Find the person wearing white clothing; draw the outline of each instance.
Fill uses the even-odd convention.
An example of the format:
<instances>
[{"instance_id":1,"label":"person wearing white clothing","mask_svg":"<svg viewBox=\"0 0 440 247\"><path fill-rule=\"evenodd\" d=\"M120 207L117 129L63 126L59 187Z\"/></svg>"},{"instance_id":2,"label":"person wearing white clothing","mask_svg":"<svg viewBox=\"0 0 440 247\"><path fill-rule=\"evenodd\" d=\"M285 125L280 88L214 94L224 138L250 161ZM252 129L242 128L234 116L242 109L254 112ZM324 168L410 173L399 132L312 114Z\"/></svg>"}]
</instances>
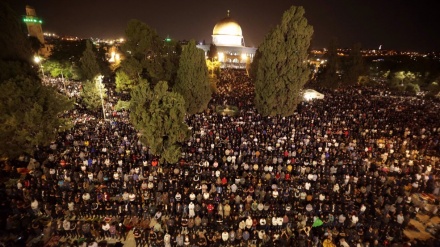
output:
<instances>
[{"instance_id":1,"label":"person wearing white clothing","mask_svg":"<svg viewBox=\"0 0 440 247\"><path fill-rule=\"evenodd\" d=\"M283 217L277 217L277 224L279 227L280 229L283 224Z\"/></svg>"},{"instance_id":2,"label":"person wearing white clothing","mask_svg":"<svg viewBox=\"0 0 440 247\"><path fill-rule=\"evenodd\" d=\"M64 219L63 224L63 228L66 232L70 231L70 221L69 221L66 219Z\"/></svg>"},{"instance_id":3,"label":"person wearing white clothing","mask_svg":"<svg viewBox=\"0 0 440 247\"><path fill-rule=\"evenodd\" d=\"M308 182L306 182L304 187L305 187L306 190L309 190L311 186L312 185Z\"/></svg>"},{"instance_id":4,"label":"person wearing white clothing","mask_svg":"<svg viewBox=\"0 0 440 247\"><path fill-rule=\"evenodd\" d=\"M232 193L236 193L236 192L238 188L236 184L235 183L231 185L231 189Z\"/></svg>"},{"instance_id":5,"label":"person wearing white clothing","mask_svg":"<svg viewBox=\"0 0 440 247\"><path fill-rule=\"evenodd\" d=\"M344 238L341 238L340 241L340 246L343 247L350 247L350 245L346 242Z\"/></svg>"},{"instance_id":6,"label":"person wearing white clothing","mask_svg":"<svg viewBox=\"0 0 440 247\"><path fill-rule=\"evenodd\" d=\"M251 217L248 217L245 222L246 226L246 228L250 229L252 226L253 222Z\"/></svg>"},{"instance_id":7,"label":"person wearing white clothing","mask_svg":"<svg viewBox=\"0 0 440 247\"><path fill-rule=\"evenodd\" d=\"M354 214L351 216L350 228L351 227L355 227L357 224L359 220L358 216Z\"/></svg>"},{"instance_id":8,"label":"person wearing white clothing","mask_svg":"<svg viewBox=\"0 0 440 247\"><path fill-rule=\"evenodd\" d=\"M83 194L82 197L84 201L86 201L90 200L90 194L86 192L86 193Z\"/></svg>"},{"instance_id":9,"label":"person wearing white clothing","mask_svg":"<svg viewBox=\"0 0 440 247\"><path fill-rule=\"evenodd\" d=\"M164 246L167 247L171 247L171 235L167 232L164 236Z\"/></svg>"},{"instance_id":10,"label":"person wearing white clothing","mask_svg":"<svg viewBox=\"0 0 440 247\"><path fill-rule=\"evenodd\" d=\"M195 206L193 202L190 202L189 207L188 205L189 213L188 217L191 218L195 217L195 212L194 210Z\"/></svg>"},{"instance_id":11,"label":"person wearing white clothing","mask_svg":"<svg viewBox=\"0 0 440 247\"><path fill-rule=\"evenodd\" d=\"M34 212L37 216L38 215L40 211L39 208L39 204L37 200L35 198L31 203L31 208Z\"/></svg>"},{"instance_id":12,"label":"person wearing white clothing","mask_svg":"<svg viewBox=\"0 0 440 247\"><path fill-rule=\"evenodd\" d=\"M192 192L189 197L190 197L190 200L193 201L196 199L196 195Z\"/></svg>"},{"instance_id":13,"label":"person wearing white clothing","mask_svg":"<svg viewBox=\"0 0 440 247\"><path fill-rule=\"evenodd\" d=\"M229 233L226 231L222 232L222 233L221 237L222 235L222 240L226 242L227 240L228 242L229 237Z\"/></svg>"},{"instance_id":14,"label":"person wearing white clothing","mask_svg":"<svg viewBox=\"0 0 440 247\"><path fill-rule=\"evenodd\" d=\"M107 221L106 223L102 224L102 228L104 235L104 237L110 237L109 231L110 227L110 225Z\"/></svg>"},{"instance_id":15,"label":"person wearing white clothing","mask_svg":"<svg viewBox=\"0 0 440 247\"><path fill-rule=\"evenodd\" d=\"M402 225L404 221L404 217L401 211L397 216L396 218L396 222L400 225L398 226L402 226Z\"/></svg>"},{"instance_id":16,"label":"person wearing white clothing","mask_svg":"<svg viewBox=\"0 0 440 247\"><path fill-rule=\"evenodd\" d=\"M128 197L130 202L133 202L136 198L136 194L132 193L130 193Z\"/></svg>"}]
</instances>

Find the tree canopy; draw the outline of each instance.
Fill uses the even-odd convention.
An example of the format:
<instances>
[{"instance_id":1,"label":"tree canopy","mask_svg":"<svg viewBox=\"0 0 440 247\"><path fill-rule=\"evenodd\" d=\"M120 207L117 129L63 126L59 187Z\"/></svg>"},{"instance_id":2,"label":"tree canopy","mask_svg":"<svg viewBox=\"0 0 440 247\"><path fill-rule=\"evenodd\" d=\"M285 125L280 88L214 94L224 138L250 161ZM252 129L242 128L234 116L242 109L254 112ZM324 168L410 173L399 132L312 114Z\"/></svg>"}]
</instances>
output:
<instances>
[{"instance_id":1,"label":"tree canopy","mask_svg":"<svg viewBox=\"0 0 440 247\"><path fill-rule=\"evenodd\" d=\"M341 62L339 58L337 48L338 42L336 38L332 38L329 43L327 51L324 57L327 61L319 76L318 81L320 86L328 88L336 88L340 86L340 82L339 71L341 66Z\"/></svg>"},{"instance_id":2,"label":"tree canopy","mask_svg":"<svg viewBox=\"0 0 440 247\"><path fill-rule=\"evenodd\" d=\"M304 16L305 11L303 7L293 6L284 13L280 24L275 27L265 38L263 42L258 49L258 55L253 59L256 64L255 79L255 106L262 115L267 116L281 115L286 116L292 115L301 99L300 92L309 77L310 72L307 64L308 50L313 32L313 27L308 24L307 20Z\"/></svg>"},{"instance_id":3,"label":"tree canopy","mask_svg":"<svg viewBox=\"0 0 440 247\"><path fill-rule=\"evenodd\" d=\"M14 158L24 153L33 154L34 147L48 144L55 139L58 130L63 130L68 124L68 119L60 117L64 112L73 107L73 103L66 97L56 92L53 88L44 86L34 78L18 76L0 84L0 90L3 92L0 95L0 137L2 141L0 144L0 156L4 156Z\"/></svg>"},{"instance_id":4,"label":"tree canopy","mask_svg":"<svg viewBox=\"0 0 440 247\"><path fill-rule=\"evenodd\" d=\"M99 74L100 74L100 68L96 58L95 52L93 50L93 45L91 41L87 41L86 45L86 49L85 49L81 58L80 63L81 72L83 79L88 80L94 80L95 77Z\"/></svg>"},{"instance_id":5,"label":"tree canopy","mask_svg":"<svg viewBox=\"0 0 440 247\"><path fill-rule=\"evenodd\" d=\"M151 82L153 85L161 80L166 80L173 84L176 74L179 57L181 50L180 45L174 41L166 41L157 34L157 32L146 24L137 20L130 20L125 31L126 38L126 42L122 45L121 49L126 59L121 64L121 69L136 83L139 78L144 78Z\"/></svg>"},{"instance_id":6,"label":"tree canopy","mask_svg":"<svg viewBox=\"0 0 440 247\"><path fill-rule=\"evenodd\" d=\"M43 64L44 68L45 71L49 73L51 77L63 77L69 79L78 79L79 77L77 69L70 63L66 61L50 60L45 60Z\"/></svg>"},{"instance_id":7,"label":"tree canopy","mask_svg":"<svg viewBox=\"0 0 440 247\"><path fill-rule=\"evenodd\" d=\"M118 70L116 73L115 79L116 87L115 91L120 93L126 90L130 90L134 85L135 87L134 79L132 79L122 70Z\"/></svg>"},{"instance_id":8,"label":"tree canopy","mask_svg":"<svg viewBox=\"0 0 440 247\"><path fill-rule=\"evenodd\" d=\"M106 95L106 90L104 85L102 82L95 79L96 80L88 81L82 84L82 86L81 97L84 104L88 109L92 110L96 110L100 108L101 106L101 93L103 98L105 98L107 94Z\"/></svg>"},{"instance_id":9,"label":"tree canopy","mask_svg":"<svg viewBox=\"0 0 440 247\"><path fill-rule=\"evenodd\" d=\"M148 82L143 80L137 86L133 88L131 92L130 111L130 121L140 133L140 138L143 144L149 147L153 155L160 156L161 161L165 161L169 163L177 163L181 153L179 144L189 137L189 133L188 126L184 123L185 113L185 103L183 97L179 94L175 92L171 92L168 87L167 82L161 81L157 83L152 91Z\"/></svg>"},{"instance_id":10,"label":"tree canopy","mask_svg":"<svg viewBox=\"0 0 440 247\"><path fill-rule=\"evenodd\" d=\"M82 57L83 53L86 49L86 44L88 40L68 40L58 39L53 42L53 48L51 49L51 53L48 60L52 60L62 62L68 62L75 65L79 66L81 57Z\"/></svg>"},{"instance_id":11,"label":"tree canopy","mask_svg":"<svg viewBox=\"0 0 440 247\"><path fill-rule=\"evenodd\" d=\"M358 84L359 80L359 77L367 74L367 68L364 62L361 52L361 43L357 43L352 46L347 60L345 63L344 69L344 73L342 77L342 85L345 86L349 86Z\"/></svg>"},{"instance_id":12,"label":"tree canopy","mask_svg":"<svg viewBox=\"0 0 440 247\"><path fill-rule=\"evenodd\" d=\"M191 40L183 50L180 59L176 82L174 86L174 90L182 95L185 101L187 113L194 114L205 110L211 98L211 92L204 52L200 49L196 47L195 41Z\"/></svg>"},{"instance_id":13,"label":"tree canopy","mask_svg":"<svg viewBox=\"0 0 440 247\"><path fill-rule=\"evenodd\" d=\"M207 55L208 59L212 60L210 61L217 60L217 53L218 55L217 46L214 44L210 44L210 47Z\"/></svg>"}]
</instances>

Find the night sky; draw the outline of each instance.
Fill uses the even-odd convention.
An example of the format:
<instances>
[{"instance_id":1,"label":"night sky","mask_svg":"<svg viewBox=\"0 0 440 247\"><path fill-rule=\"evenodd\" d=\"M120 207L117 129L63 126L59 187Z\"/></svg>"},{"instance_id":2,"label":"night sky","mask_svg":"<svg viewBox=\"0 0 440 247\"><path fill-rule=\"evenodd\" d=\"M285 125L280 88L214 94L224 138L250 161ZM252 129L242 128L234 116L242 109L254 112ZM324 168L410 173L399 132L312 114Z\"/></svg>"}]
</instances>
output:
<instances>
[{"instance_id":1,"label":"night sky","mask_svg":"<svg viewBox=\"0 0 440 247\"><path fill-rule=\"evenodd\" d=\"M311 48L317 49L326 47L332 37L337 37L340 47L350 47L353 43L360 42L364 48L374 49L382 45L383 49L430 51L440 51L440 32L439 23L436 11L436 1L375 0L253 0L219 0L215 1L187 0L77 0L73 1L61 0L7 0L20 16L25 14L25 5L29 4L35 8L38 16L43 19L43 31L48 32L54 32L60 35L68 35L81 37L116 38L123 37L127 22L131 19L139 19L158 31L160 35L164 37L168 35L174 39L193 39L210 43L212 30L217 21L225 17L228 9L231 11L231 16L241 25L246 45L257 47L270 29L279 23L283 12L293 5L305 6L307 20L315 29Z\"/></svg>"}]
</instances>

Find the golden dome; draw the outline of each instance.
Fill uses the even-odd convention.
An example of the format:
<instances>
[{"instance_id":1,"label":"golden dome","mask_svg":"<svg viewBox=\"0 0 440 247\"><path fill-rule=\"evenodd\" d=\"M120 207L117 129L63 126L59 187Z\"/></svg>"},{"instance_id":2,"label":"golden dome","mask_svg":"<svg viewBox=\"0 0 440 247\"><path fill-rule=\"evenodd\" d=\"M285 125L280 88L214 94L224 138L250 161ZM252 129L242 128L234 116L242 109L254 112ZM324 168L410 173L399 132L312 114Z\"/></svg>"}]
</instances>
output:
<instances>
[{"instance_id":1,"label":"golden dome","mask_svg":"<svg viewBox=\"0 0 440 247\"><path fill-rule=\"evenodd\" d=\"M240 26L236 21L229 17L226 17L217 23L214 27L213 31L213 35L219 35L238 36L242 36L242 30Z\"/></svg>"}]
</instances>

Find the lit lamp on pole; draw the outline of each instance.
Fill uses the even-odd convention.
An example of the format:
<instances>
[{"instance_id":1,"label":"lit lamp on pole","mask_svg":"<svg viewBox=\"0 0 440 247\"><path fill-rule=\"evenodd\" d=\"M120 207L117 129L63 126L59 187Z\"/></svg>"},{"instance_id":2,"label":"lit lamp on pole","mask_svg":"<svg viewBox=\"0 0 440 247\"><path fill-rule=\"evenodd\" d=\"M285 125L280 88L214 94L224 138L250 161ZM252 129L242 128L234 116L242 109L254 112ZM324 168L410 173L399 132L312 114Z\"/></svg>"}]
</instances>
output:
<instances>
[{"instance_id":1,"label":"lit lamp on pole","mask_svg":"<svg viewBox=\"0 0 440 247\"><path fill-rule=\"evenodd\" d=\"M45 76L44 73L43 65L41 64L42 60L43 59L39 56L34 56L34 62L39 66L42 73L43 78L43 80Z\"/></svg>"},{"instance_id":2,"label":"lit lamp on pole","mask_svg":"<svg viewBox=\"0 0 440 247\"><path fill-rule=\"evenodd\" d=\"M64 88L64 93L68 94L66 87L65 80L64 76L62 71L61 70L61 75Z\"/></svg>"},{"instance_id":3,"label":"lit lamp on pole","mask_svg":"<svg viewBox=\"0 0 440 247\"><path fill-rule=\"evenodd\" d=\"M103 94L102 90L103 92L102 86L103 88L102 80L103 82L103 78L104 76L102 75L98 75L95 80L96 80L97 86L98 86L101 100L102 109L103 113L103 117L105 121L107 120L106 117L104 103Z\"/></svg>"}]
</instances>

